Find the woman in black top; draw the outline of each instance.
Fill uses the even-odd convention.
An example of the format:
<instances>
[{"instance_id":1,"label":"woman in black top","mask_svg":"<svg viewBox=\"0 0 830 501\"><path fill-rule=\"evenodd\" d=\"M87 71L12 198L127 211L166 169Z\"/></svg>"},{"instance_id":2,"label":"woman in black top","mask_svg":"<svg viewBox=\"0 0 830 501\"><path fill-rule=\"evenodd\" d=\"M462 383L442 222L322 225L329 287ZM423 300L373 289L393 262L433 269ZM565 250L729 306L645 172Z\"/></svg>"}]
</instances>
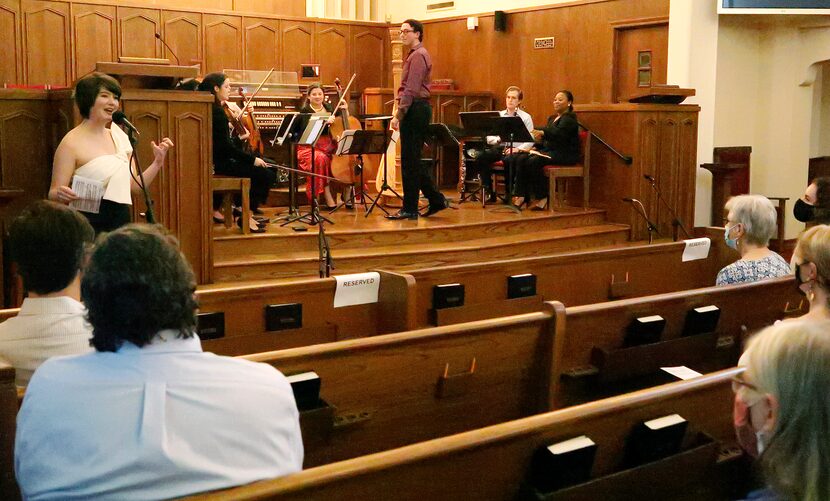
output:
<instances>
[{"instance_id":1,"label":"woman in black top","mask_svg":"<svg viewBox=\"0 0 830 501\"><path fill-rule=\"evenodd\" d=\"M243 150L239 145L235 144L230 134L230 125L222 105L230 98L230 82L223 72L207 74L199 86L199 90L212 92L215 97L212 114L213 161L215 174L237 177L251 178L250 199L251 210L255 213L259 213L258 206L266 201L270 187L276 182L276 175L270 170L266 168L266 163L260 158ZM259 232L265 231L258 228L254 220L248 222L252 231ZM218 208L216 199L214 199L214 209ZM215 218L220 216L214 213Z\"/></svg>"},{"instance_id":2,"label":"woman in black top","mask_svg":"<svg viewBox=\"0 0 830 501\"><path fill-rule=\"evenodd\" d=\"M576 115L573 110L573 94L567 90L561 90L554 96L554 115L550 116L545 127L541 129L532 131L536 144L534 150L552 158L533 155L524 156L517 166L517 194L524 197L523 203L528 203L532 200L538 201L532 208L536 210L542 209L547 203L548 189L549 183L544 174L544 166L549 165L576 165L580 159L579 127Z\"/></svg>"}]
</instances>

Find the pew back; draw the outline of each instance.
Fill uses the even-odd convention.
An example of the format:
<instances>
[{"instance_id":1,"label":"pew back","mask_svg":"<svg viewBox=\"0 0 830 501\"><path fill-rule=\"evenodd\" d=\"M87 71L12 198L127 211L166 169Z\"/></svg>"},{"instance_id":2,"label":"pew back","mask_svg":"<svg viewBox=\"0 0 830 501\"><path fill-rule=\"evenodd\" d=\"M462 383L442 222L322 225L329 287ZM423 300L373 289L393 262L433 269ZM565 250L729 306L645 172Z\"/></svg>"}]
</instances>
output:
<instances>
[{"instance_id":1,"label":"pew back","mask_svg":"<svg viewBox=\"0 0 830 501\"><path fill-rule=\"evenodd\" d=\"M317 372L322 382L321 398L337 409L335 418L304 413L308 419L303 424L307 467L327 463L488 425L545 411L549 408L554 311L548 307L546 311L450 326L246 356L247 359L272 365L287 375L309 371Z\"/></svg>"},{"instance_id":2,"label":"pew back","mask_svg":"<svg viewBox=\"0 0 830 501\"><path fill-rule=\"evenodd\" d=\"M712 239L709 256L704 259L683 262L682 258L685 247L685 242L667 242L650 245L639 244L609 249L578 251L549 256L515 259L486 263L477 263L412 270L397 274L402 277L413 277L415 284L415 324L418 328L432 325L445 325L488 318L492 318L494 314L509 315L539 310L541 302L555 300L570 306L598 303L628 297L635 297L712 286L718 271L737 257L734 253L727 252L722 242L722 228L697 228L698 234ZM465 306L434 310L432 293L435 285L459 283L465 286ZM508 300L507 277L526 273L536 274L536 296Z\"/></svg>"},{"instance_id":3,"label":"pew back","mask_svg":"<svg viewBox=\"0 0 830 501\"><path fill-rule=\"evenodd\" d=\"M731 423L731 378L740 373L742 369L730 369L721 372L510 422L311 469L289 476L222 491L195 496L191 499L265 500L322 499L328 500L383 499L413 500L474 499L502 500L515 499L526 476L533 453L537 448L585 434L598 445L592 473L593 478L606 476L618 471L626 438L633 426L645 420L676 413L687 419L690 429L689 436L701 431L720 442L732 442L734 435ZM631 483L649 479L649 498L658 499L692 494L691 499L701 499L700 493L683 492L688 487L717 487L712 475L714 458L699 464L680 463L687 469L660 478L654 474L656 469L664 471L676 466L672 457L629 475ZM592 485L592 499L626 499L618 489L626 489L627 482ZM572 498L590 499L577 493Z\"/></svg>"},{"instance_id":4,"label":"pew back","mask_svg":"<svg viewBox=\"0 0 830 501\"><path fill-rule=\"evenodd\" d=\"M13 366L0 362L0 499L19 499L19 494L14 473L14 461L13 456L18 405L18 397L15 382L15 374Z\"/></svg>"},{"instance_id":5,"label":"pew back","mask_svg":"<svg viewBox=\"0 0 830 501\"><path fill-rule=\"evenodd\" d=\"M556 328L564 334L556 338L554 365L554 408L561 408L634 389L625 384L626 374L646 376L646 384L653 384L654 369L663 366L687 365L699 372L707 372L735 365L740 354L744 337L783 318L806 313L807 303L797 290L792 276L759 282L721 287L713 287L604 303L565 308L564 324ZM660 342L640 347L624 348L627 329L635 318L659 314L667 321ZM715 333L692 336L682 336L687 313L695 307L714 305L720 308L720 317ZM643 383L632 378L635 385Z\"/></svg>"}]
</instances>

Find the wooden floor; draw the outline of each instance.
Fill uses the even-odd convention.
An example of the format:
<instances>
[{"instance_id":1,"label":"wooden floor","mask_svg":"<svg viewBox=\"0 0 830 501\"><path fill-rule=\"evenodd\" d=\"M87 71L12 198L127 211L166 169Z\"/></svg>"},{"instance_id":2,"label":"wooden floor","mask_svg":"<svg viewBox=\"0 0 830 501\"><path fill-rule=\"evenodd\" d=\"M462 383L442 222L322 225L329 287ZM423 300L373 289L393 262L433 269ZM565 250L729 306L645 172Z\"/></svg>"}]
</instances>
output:
<instances>
[{"instance_id":1,"label":"wooden floor","mask_svg":"<svg viewBox=\"0 0 830 501\"><path fill-rule=\"evenodd\" d=\"M483 209L479 203L466 202L427 218L420 218L416 221L391 221L384 218L384 212L377 207L367 218L361 204L352 210L342 209L333 214L324 213L333 223L324 223L335 265L334 274L351 273L381 268L395 270L549 254L582 248L610 246L628 241L629 228L623 225L607 223L603 210L567 208L553 212L525 210L518 214L501 205L489 205ZM308 277L318 276L318 227L296 222L283 226L278 218L287 212L286 208L272 209L264 208L266 215L277 221L269 225L266 234L243 235L237 227L228 229L221 225L214 225L214 281L219 282ZM449 197L457 196L456 192L446 192Z\"/></svg>"}]
</instances>

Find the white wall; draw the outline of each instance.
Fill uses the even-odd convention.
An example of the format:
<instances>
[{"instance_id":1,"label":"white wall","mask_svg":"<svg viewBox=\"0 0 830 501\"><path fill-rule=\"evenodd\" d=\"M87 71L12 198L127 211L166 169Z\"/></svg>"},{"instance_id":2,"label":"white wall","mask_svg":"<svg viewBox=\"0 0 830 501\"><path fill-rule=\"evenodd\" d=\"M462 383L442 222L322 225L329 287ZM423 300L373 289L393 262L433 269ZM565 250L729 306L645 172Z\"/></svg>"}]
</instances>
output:
<instances>
[{"instance_id":1,"label":"white wall","mask_svg":"<svg viewBox=\"0 0 830 501\"><path fill-rule=\"evenodd\" d=\"M484 14L491 13L497 10L505 10L544 6L571 2L571 0L454 0L455 4L454 8L437 11L427 14L426 5L446 1L444 0L388 0L388 13L393 23L398 23L409 18L420 20L450 17L463 15L468 16L476 14Z\"/></svg>"},{"instance_id":2,"label":"white wall","mask_svg":"<svg viewBox=\"0 0 830 501\"><path fill-rule=\"evenodd\" d=\"M711 162L714 136L717 78L717 65L713 63L718 59L718 34L719 26L715 3L710 1L692 0L671 0L670 5L667 83L695 89L696 95L683 102L690 104L697 104L701 107L698 124L697 164ZM708 171L698 168L695 202L695 226L710 224L711 201L711 175Z\"/></svg>"}]
</instances>

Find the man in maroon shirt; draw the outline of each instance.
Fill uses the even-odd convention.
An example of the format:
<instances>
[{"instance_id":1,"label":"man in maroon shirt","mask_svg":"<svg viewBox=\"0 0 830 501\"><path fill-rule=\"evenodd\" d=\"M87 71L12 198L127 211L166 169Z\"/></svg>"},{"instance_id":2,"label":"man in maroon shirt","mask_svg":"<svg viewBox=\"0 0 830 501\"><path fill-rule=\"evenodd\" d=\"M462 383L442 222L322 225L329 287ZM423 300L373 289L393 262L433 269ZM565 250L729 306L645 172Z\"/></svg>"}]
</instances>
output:
<instances>
[{"instance_id":1,"label":"man in maroon shirt","mask_svg":"<svg viewBox=\"0 0 830 501\"><path fill-rule=\"evenodd\" d=\"M400 127L401 139L401 158L404 198L403 207L400 212L386 217L390 219L418 220L418 210L419 190L429 201L429 207L423 215L430 216L448 207L448 201L438 190L428 172L421 164L421 153L432 112L429 102L430 92L429 88L432 65L430 55L422 45L423 25L416 20L408 19L402 23L400 33L403 44L411 50L403 64L401 85L398 90L397 98L398 104L397 112L391 123L394 130Z\"/></svg>"}]
</instances>

